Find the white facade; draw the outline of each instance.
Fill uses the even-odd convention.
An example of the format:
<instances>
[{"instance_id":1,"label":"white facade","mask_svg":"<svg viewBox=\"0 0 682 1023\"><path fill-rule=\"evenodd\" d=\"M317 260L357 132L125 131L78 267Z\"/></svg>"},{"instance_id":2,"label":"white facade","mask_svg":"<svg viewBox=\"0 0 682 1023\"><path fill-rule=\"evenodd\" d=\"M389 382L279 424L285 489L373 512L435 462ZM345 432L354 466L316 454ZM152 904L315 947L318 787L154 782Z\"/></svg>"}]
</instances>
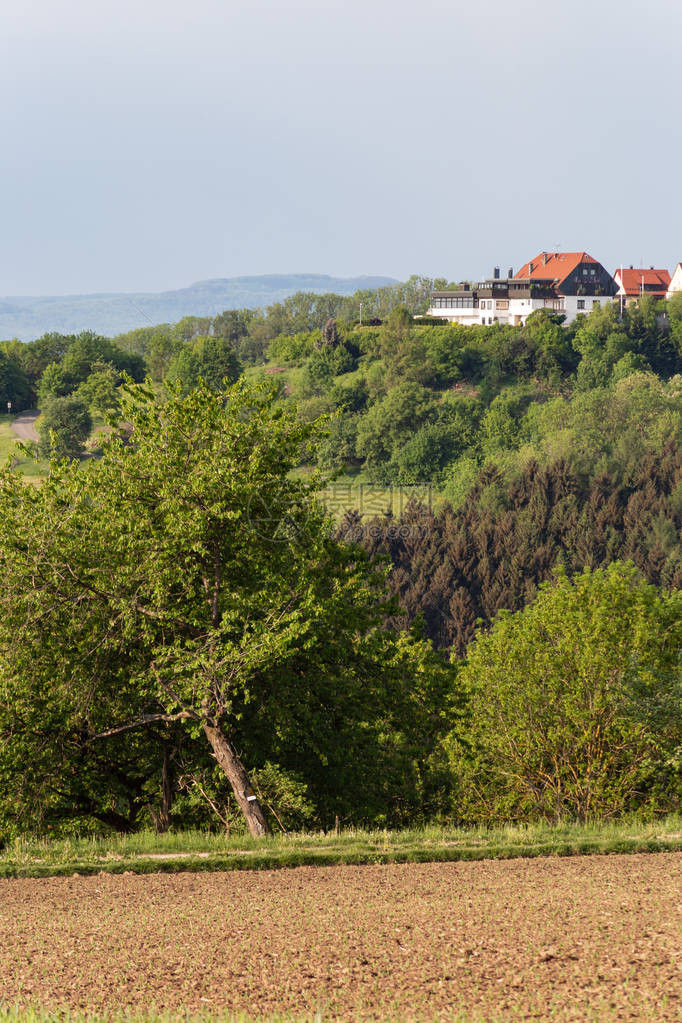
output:
<instances>
[{"instance_id":1,"label":"white facade","mask_svg":"<svg viewBox=\"0 0 682 1023\"><path fill-rule=\"evenodd\" d=\"M572 321L580 314L586 314L611 302L610 296L564 296L560 298L515 298L505 299L481 298L476 306L449 308L433 305L426 311L428 316L439 317L451 323L466 325L489 325L495 322L517 326L524 325L529 316L538 309L564 314L566 324ZM681 272L679 290L682 290L682 272Z\"/></svg>"},{"instance_id":2,"label":"white facade","mask_svg":"<svg viewBox=\"0 0 682 1023\"><path fill-rule=\"evenodd\" d=\"M516 326L520 325L524 325L528 317L534 312L540 309L546 309L551 312L555 312L565 314L565 299L561 298L532 298L513 298L509 300L509 318L506 322Z\"/></svg>"},{"instance_id":3,"label":"white facade","mask_svg":"<svg viewBox=\"0 0 682 1023\"><path fill-rule=\"evenodd\" d=\"M674 293L682 291L682 262L679 261L673 273L667 293L667 298L670 298Z\"/></svg>"},{"instance_id":4,"label":"white facade","mask_svg":"<svg viewBox=\"0 0 682 1023\"><path fill-rule=\"evenodd\" d=\"M566 319L566 323L572 322L577 315L590 313L594 310L611 304L613 300L609 295L603 295L595 297L589 296L575 296L569 295L564 297Z\"/></svg>"},{"instance_id":5,"label":"white facade","mask_svg":"<svg viewBox=\"0 0 682 1023\"><path fill-rule=\"evenodd\" d=\"M471 305L452 307L446 307L433 305L427 310L426 315L440 318L450 323L457 323L467 325L480 325L482 312L472 298Z\"/></svg>"}]
</instances>

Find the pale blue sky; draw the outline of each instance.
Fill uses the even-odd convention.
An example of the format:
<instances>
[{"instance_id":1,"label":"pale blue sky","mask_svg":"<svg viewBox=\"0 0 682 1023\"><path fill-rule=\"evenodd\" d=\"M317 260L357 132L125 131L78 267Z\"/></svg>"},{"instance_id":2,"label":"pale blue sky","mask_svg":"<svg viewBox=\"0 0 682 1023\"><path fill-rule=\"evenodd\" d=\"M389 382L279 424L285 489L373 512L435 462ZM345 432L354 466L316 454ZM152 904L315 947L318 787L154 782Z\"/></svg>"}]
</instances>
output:
<instances>
[{"instance_id":1,"label":"pale blue sky","mask_svg":"<svg viewBox=\"0 0 682 1023\"><path fill-rule=\"evenodd\" d=\"M275 272L380 273L403 278L414 272L458 277L489 274L494 264L517 267L544 248L585 249L612 270L622 262L669 266L682 259L682 122L680 118L682 7L678 0L572 0L490 0L478 4L436 0L325 0L288 2L216 0L4 0L0 14L0 295L168 289L204 278Z\"/></svg>"}]
</instances>

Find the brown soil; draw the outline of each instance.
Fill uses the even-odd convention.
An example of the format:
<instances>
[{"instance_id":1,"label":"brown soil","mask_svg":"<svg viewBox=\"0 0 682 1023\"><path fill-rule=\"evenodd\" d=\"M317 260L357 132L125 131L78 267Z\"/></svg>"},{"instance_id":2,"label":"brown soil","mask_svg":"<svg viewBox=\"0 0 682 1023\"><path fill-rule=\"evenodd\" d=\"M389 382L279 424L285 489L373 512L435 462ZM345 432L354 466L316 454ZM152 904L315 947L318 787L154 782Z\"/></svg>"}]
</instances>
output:
<instances>
[{"instance_id":1,"label":"brown soil","mask_svg":"<svg viewBox=\"0 0 682 1023\"><path fill-rule=\"evenodd\" d=\"M242 1011L260 1017L287 1010L302 1015L320 1011L323 1019L444 1019L459 1009L475 1018L656 1021L682 1019L682 853L422 865L321 868L211 874L131 875L0 881L0 1002L95 1010L185 1009L194 1012Z\"/></svg>"}]
</instances>

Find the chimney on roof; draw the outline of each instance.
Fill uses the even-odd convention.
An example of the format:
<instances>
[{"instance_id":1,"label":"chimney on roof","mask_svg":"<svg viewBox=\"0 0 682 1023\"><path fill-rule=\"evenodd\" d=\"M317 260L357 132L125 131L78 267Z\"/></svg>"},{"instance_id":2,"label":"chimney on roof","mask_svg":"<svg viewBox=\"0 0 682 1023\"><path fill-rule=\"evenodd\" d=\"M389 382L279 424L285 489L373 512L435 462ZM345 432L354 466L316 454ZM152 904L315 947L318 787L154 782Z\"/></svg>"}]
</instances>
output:
<instances>
[{"instance_id":1,"label":"chimney on roof","mask_svg":"<svg viewBox=\"0 0 682 1023\"><path fill-rule=\"evenodd\" d=\"M631 264L629 267L629 269L633 269L633 265Z\"/></svg>"},{"instance_id":2,"label":"chimney on roof","mask_svg":"<svg viewBox=\"0 0 682 1023\"><path fill-rule=\"evenodd\" d=\"M500 268L498 267L494 267L493 279L498 280L500 279Z\"/></svg>"},{"instance_id":3,"label":"chimney on roof","mask_svg":"<svg viewBox=\"0 0 682 1023\"><path fill-rule=\"evenodd\" d=\"M513 276L513 267L510 266L508 270L508 279L511 279Z\"/></svg>"}]
</instances>

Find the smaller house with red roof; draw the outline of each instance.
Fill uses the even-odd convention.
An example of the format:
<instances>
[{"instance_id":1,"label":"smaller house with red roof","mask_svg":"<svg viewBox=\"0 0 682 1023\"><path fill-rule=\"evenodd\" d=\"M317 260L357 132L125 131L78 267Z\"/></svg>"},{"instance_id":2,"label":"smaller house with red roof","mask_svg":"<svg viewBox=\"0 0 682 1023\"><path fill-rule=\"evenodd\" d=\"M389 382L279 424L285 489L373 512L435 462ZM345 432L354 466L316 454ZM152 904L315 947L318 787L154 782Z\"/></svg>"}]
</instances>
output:
<instances>
[{"instance_id":1,"label":"smaller house with red roof","mask_svg":"<svg viewBox=\"0 0 682 1023\"><path fill-rule=\"evenodd\" d=\"M666 298L671 284L671 276L667 269L645 268L635 268L631 266L627 268L620 267L614 274L614 279L618 288L617 297L623 299L627 305L637 301L645 294L657 300Z\"/></svg>"}]
</instances>

